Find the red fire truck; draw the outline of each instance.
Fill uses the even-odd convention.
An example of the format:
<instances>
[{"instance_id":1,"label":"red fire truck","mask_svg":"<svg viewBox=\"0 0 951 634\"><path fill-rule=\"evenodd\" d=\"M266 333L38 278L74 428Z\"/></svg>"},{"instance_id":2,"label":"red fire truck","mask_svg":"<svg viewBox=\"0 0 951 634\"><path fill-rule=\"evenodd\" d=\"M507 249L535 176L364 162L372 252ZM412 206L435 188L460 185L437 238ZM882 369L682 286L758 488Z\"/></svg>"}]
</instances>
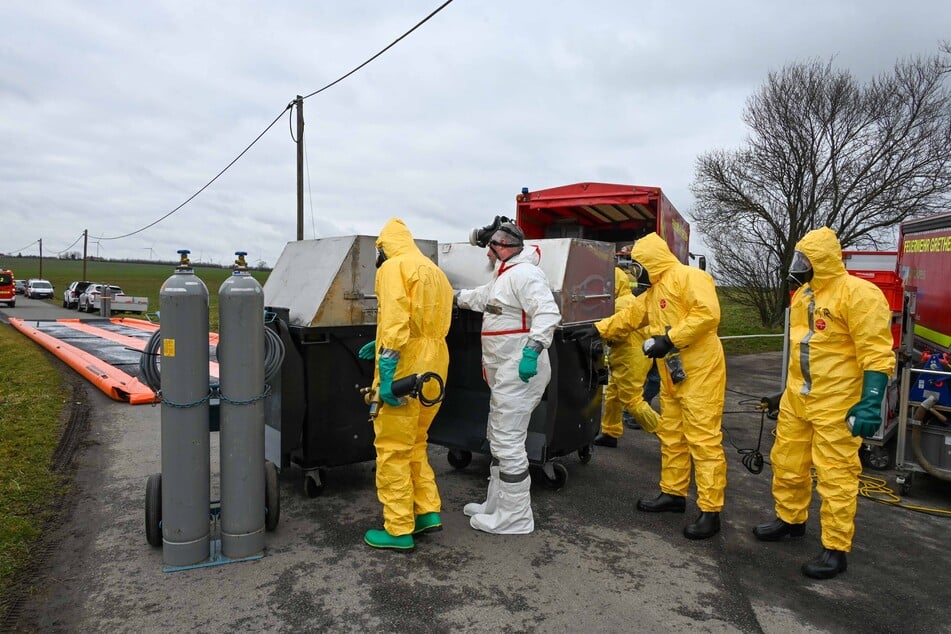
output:
<instances>
[{"instance_id":1,"label":"red fire truck","mask_svg":"<svg viewBox=\"0 0 951 634\"><path fill-rule=\"evenodd\" d=\"M5 303L11 307L15 307L16 299L14 274L12 270L4 269L0 269L0 303Z\"/></svg>"}]
</instances>

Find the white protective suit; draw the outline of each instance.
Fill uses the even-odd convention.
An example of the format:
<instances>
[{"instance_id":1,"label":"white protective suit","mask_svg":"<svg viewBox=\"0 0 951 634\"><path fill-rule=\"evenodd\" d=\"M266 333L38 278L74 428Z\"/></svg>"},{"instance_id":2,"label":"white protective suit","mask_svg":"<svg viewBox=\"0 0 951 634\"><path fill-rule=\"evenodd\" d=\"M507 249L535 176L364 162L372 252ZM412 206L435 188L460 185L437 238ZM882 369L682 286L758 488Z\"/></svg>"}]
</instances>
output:
<instances>
[{"instance_id":1,"label":"white protective suit","mask_svg":"<svg viewBox=\"0 0 951 634\"><path fill-rule=\"evenodd\" d=\"M520 534L532 532L534 525L530 502L529 464L525 445L531 414L540 401L551 377L551 368L547 350L562 319L546 277L538 265L542 251L536 246L526 246L521 252L500 264L492 281L478 288L459 291L457 298L459 307L483 313L481 341L485 376L491 391L487 437L494 462L498 461L498 471L494 466L485 505L468 505L467 512L475 511L470 524L475 528L493 533ZM537 363L537 374L526 383L519 378L518 369L524 348L532 342L542 347Z\"/></svg>"}]
</instances>

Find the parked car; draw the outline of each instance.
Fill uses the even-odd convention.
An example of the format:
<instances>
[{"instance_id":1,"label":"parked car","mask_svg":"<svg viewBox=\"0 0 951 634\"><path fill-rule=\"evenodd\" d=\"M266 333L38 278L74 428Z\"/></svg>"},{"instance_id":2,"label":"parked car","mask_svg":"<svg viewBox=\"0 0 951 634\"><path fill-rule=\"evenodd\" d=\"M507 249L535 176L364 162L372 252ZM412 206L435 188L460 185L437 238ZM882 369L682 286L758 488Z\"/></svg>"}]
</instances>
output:
<instances>
[{"instance_id":1,"label":"parked car","mask_svg":"<svg viewBox=\"0 0 951 634\"><path fill-rule=\"evenodd\" d=\"M94 305L98 297L102 295L104 289L108 286L112 297L117 297L125 294L120 286L112 285L108 285L100 283L90 283L83 292L79 295L78 306L78 310L82 312L91 312L98 310L98 306Z\"/></svg>"},{"instance_id":2,"label":"parked car","mask_svg":"<svg viewBox=\"0 0 951 634\"><path fill-rule=\"evenodd\" d=\"M40 279L30 279L27 284L25 296L32 299L37 299L54 298L54 287L48 280Z\"/></svg>"},{"instance_id":3,"label":"parked car","mask_svg":"<svg viewBox=\"0 0 951 634\"><path fill-rule=\"evenodd\" d=\"M27 280L17 279L15 282L15 290L16 294L24 295L26 290L27 284Z\"/></svg>"},{"instance_id":4,"label":"parked car","mask_svg":"<svg viewBox=\"0 0 951 634\"><path fill-rule=\"evenodd\" d=\"M78 308L80 296L92 282L88 281L72 281L64 291L63 300L63 308Z\"/></svg>"}]
</instances>

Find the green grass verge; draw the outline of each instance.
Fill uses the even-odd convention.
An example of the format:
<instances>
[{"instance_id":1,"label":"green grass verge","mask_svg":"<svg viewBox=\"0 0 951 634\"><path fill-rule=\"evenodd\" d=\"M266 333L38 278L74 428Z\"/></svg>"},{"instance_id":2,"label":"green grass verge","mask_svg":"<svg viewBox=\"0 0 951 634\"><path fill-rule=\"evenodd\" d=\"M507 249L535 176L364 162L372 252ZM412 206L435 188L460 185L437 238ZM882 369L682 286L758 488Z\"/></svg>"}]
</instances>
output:
<instances>
[{"instance_id":1,"label":"green grass verge","mask_svg":"<svg viewBox=\"0 0 951 634\"><path fill-rule=\"evenodd\" d=\"M51 459L59 441L61 416L68 398L68 392L59 371L51 364L48 354L26 337L8 325L0 324L0 597L4 596L15 573L29 558L31 547L39 537L43 525L53 512L51 502L61 489L63 479L51 471Z\"/></svg>"},{"instance_id":2,"label":"green grass verge","mask_svg":"<svg viewBox=\"0 0 951 634\"><path fill-rule=\"evenodd\" d=\"M718 292L721 311L721 318L718 335L722 337L744 336L749 338L737 339L727 339L722 342L726 355L747 354L782 350L784 341L782 327L774 328L766 328L761 325L759 318L754 310L738 303L732 298L730 289L720 288ZM750 338L750 335L772 335L767 337L758 336Z\"/></svg>"}]
</instances>

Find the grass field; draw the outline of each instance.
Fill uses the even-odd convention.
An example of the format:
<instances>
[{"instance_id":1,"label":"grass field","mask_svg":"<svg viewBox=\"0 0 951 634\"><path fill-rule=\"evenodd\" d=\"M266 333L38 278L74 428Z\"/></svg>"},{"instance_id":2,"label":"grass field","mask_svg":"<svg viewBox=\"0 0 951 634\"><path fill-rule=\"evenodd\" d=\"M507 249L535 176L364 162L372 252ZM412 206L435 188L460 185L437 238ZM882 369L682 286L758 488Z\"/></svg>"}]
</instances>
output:
<instances>
[{"instance_id":1,"label":"grass field","mask_svg":"<svg viewBox=\"0 0 951 634\"><path fill-rule=\"evenodd\" d=\"M62 492L62 478L51 471L51 460L60 436L61 417L68 399L62 376L53 366L47 353L11 327L0 324L0 449L0 600L5 596L5 591L18 568L28 559L31 546L39 536L43 524L52 514L54 497Z\"/></svg>"}]
</instances>

